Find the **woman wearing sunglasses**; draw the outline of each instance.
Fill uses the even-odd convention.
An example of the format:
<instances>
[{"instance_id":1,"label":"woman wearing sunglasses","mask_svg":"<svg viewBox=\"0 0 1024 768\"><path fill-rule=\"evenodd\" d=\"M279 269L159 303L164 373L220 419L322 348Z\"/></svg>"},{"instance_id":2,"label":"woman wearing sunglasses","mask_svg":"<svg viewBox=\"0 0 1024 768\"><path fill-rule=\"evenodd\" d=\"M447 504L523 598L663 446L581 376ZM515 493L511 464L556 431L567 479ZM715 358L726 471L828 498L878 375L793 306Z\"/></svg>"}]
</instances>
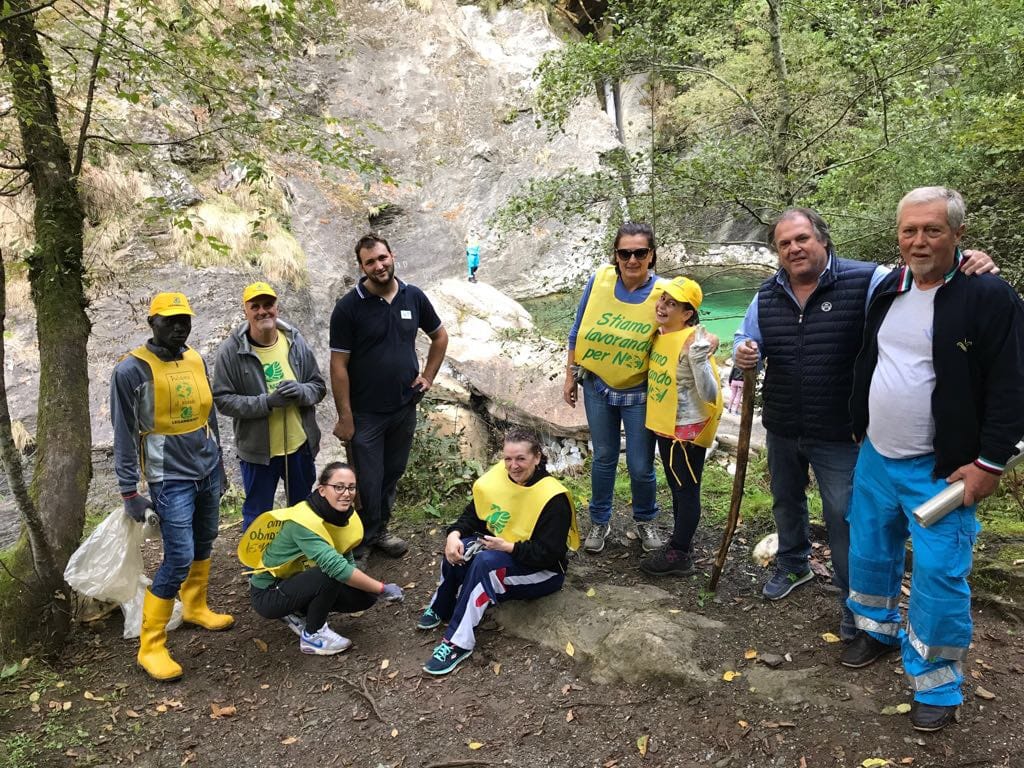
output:
<instances>
[{"instance_id":1,"label":"woman wearing sunglasses","mask_svg":"<svg viewBox=\"0 0 1024 768\"><path fill-rule=\"evenodd\" d=\"M703 299L702 289L694 280L681 276L661 283L662 290L656 305L655 314L659 327L650 356L648 379L647 427L655 434L673 500L674 529L668 544L641 562L640 569L654 576L687 575L693 572L692 540L700 518L700 486L706 451L713 442L723 409L719 372L712 355L713 341L699 324L698 311Z\"/></svg>"},{"instance_id":2,"label":"woman wearing sunglasses","mask_svg":"<svg viewBox=\"0 0 1024 768\"><path fill-rule=\"evenodd\" d=\"M363 526L353 505L356 493L356 477L351 468L342 462L331 462L321 473L316 487L304 501L289 508L269 511L259 516L244 533L238 547L238 558L253 570L250 580L252 604L256 612L265 618L282 620L299 636L300 650L306 654L331 655L347 650L352 645L351 641L332 630L327 621L329 612L352 613L368 609L379 597L388 602L401 602L404 593L397 584L378 581L355 567L352 551L362 540Z\"/></svg>"},{"instance_id":3,"label":"woman wearing sunglasses","mask_svg":"<svg viewBox=\"0 0 1024 768\"><path fill-rule=\"evenodd\" d=\"M658 512L653 458L655 437L645 426L648 356L657 326L654 312L660 290L654 290L658 280L653 270L657 261L653 229L644 223L624 223L615 237L612 264L600 267L587 283L569 337L566 378L562 394L566 402L575 408L578 397L578 383L582 383L584 405L593 445L590 511L591 527L584 543L585 552L601 553L610 530L613 491L620 450L620 430L625 432L627 468L630 478L633 515L642 548L646 553L661 548L662 542L654 522Z\"/></svg>"}]
</instances>

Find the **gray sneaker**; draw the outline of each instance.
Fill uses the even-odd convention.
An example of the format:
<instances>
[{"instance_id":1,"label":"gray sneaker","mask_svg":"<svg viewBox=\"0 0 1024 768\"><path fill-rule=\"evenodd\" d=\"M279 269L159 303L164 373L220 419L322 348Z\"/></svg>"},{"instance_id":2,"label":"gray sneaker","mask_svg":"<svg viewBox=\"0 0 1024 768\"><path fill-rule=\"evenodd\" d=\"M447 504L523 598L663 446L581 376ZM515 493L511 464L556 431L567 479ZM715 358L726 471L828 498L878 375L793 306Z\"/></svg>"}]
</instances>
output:
<instances>
[{"instance_id":1,"label":"gray sneaker","mask_svg":"<svg viewBox=\"0 0 1024 768\"><path fill-rule=\"evenodd\" d=\"M663 547L664 543L654 522L637 522L637 532L639 536L641 547L644 552L652 552Z\"/></svg>"},{"instance_id":2,"label":"gray sneaker","mask_svg":"<svg viewBox=\"0 0 1024 768\"><path fill-rule=\"evenodd\" d=\"M605 541L610 532L610 524L592 524L589 532L584 542L584 550L590 553L596 554L601 552L605 547Z\"/></svg>"}]
</instances>

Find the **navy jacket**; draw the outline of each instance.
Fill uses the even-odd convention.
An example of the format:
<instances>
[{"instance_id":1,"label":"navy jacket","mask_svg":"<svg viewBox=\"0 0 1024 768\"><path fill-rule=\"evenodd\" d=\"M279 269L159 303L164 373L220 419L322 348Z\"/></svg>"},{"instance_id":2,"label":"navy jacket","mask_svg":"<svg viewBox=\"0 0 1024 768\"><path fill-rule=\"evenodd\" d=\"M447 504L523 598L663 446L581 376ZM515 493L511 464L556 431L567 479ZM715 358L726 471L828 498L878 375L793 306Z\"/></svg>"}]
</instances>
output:
<instances>
[{"instance_id":1,"label":"navy jacket","mask_svg":"<svg viewBox=\"0 0 1024 768\"><path fill-rule=\"evenodd\" d=\"M853 382L853 364L862 339L865 309L872 276L877 268L876 264L837 258L833 255L828 269L821 276L817 287L801 308L774 276L761 285L758 295L758 319L762 340L762 354L766 362L763 403L763 424L772 433L791 438L803 437L831 441L851 441L849 398Z\"/></svg>"},{"instance_id":2,"label":"navy jacket","mask_svg":"<svg viewBox=\"0 0 1024 768\"><path fill-rule=\"evenodd\" d=\"M1000 473L1024 433L1024 304L1009 284L994 275L966 276L959 271L959 253L956 263L935 295L932 348L936 382L932 397L932 413L935 423L935 466L932 475L944 478L961 466L972 462L988 471ZM912 274L905 266L887 276L877 290L868 310L863 346L856 361L851 412L855 437L862 440L869 424L868 395L878 354L877 333L894 299L911 288Z\"/></svg>"}]
</instances>

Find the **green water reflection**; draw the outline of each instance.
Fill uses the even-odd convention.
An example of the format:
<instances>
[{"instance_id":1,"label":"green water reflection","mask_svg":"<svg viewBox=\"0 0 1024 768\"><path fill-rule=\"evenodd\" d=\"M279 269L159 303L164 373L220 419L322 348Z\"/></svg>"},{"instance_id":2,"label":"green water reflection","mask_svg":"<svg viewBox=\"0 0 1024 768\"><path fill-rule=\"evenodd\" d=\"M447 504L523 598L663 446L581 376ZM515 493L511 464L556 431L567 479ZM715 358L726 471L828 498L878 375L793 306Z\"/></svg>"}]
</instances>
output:
<instances>
[{"instance_id":1,"label":"green water reflection","mask_svg":"<svg viewBox=\"0 0 1024 768\"><path fill-rule=\"evenodd\" d=\"M704 268L685 272L700 283L704 293L704 302L700 310L701 322L723 340L730 339L738 326L757 288L769 273L745 269L715 268ZM571 327L582 290L582 286L578 291L563 292L539 298L525 300L521 303L531 314L540 333L546 337L558 340L565 339Z\"/></svg>"}]
</instances>

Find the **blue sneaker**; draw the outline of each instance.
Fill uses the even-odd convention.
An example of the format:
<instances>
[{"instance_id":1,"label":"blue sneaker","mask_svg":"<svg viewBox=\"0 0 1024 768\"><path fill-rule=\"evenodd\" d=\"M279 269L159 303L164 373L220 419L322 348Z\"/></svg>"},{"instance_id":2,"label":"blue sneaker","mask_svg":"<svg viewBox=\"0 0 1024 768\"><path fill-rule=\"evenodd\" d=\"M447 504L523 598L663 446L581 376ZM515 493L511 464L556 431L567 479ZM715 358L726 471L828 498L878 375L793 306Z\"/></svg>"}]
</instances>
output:
<instances>
[{"instance_id":1,"label":"blue sneaker","mask_svg":"<svg viewBox=\"0 0 1024 768\"><path fill-rule=\"evenodd\" d=\"M417 629L422 630L430 630L439 626L441 622L440 617L435 613L431 607L427 607L421 616L416 626Z\"/></svg>"},{"instance_id":2,"label":"blue sneaker","mask_svg":"<svg viewBox=\"0 0 1024 768\"><path fill-rule=\"evenodd\" d=\"M422 668L424 672L432 675L439 676L447 674L454 670L458 665L472 654L472 650L460 648L445 641L440 644L435 648L431 657Z\"/></svg>"},{"instance_id":3,"label":"blue sneaker","mask_svg":"<svg viewBox=\"0 0 1024 768\"><path fill-rule=\"evenodd\" d=\"M812 571L809 569L802 573L790 573L780 570L776 570L772 578L763 586L762 593L766 599L774 601L780 600L788 596L793 589L802 584L806 583L814 578Z\"/></svg>"}]
</instances>

